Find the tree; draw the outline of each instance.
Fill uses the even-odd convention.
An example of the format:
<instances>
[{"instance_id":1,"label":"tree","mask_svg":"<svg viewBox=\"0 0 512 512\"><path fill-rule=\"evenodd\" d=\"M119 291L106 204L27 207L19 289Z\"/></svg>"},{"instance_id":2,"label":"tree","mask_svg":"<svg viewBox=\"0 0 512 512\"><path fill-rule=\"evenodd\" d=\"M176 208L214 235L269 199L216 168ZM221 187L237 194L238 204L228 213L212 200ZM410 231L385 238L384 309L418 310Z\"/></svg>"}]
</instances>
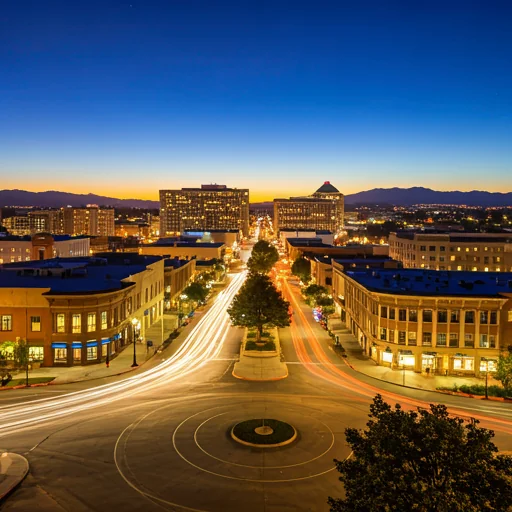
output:
<instances>
[{"instance_id":1,"label":"tree","mask_svg":"<svg viewBox=\"0 0 512 512\"><path fill-rule=\"evenodd\" d=\"M234 326L253 327L257 329L257 340L260 340L265 325L269 325L275 327L284 327L290 325L289 308L289 303L283 298L281 293L277 290L268 276L260 274L254 274L249 276L234 299L228 311L231 321Z\"/></svg>"},{"instance_id":2,"label":"tree","mask_svg":"<svg viewBox=\"0 0 512 512\"><path fill-rule=\"evenodd\" d=\"M350 427L345 430L346 438L353 452L353 458L335 462L345 488L345 499L328 498L331 512L340 512L360 510L371 512L383 511L456 512L507 511L512 505L512 457L496 455L497 449L491 440L494 435L493 431L478 427L478 421L472 419L467 425L461 418L450 417L445 405L430 405L430 410L404 411L397 404L393 410L378 394L370 407L370 419L364 432Z\"/></svg>"},{"instance_id":3,"label":"tree","mask_svg":"<svg viewBox=\"0 0 512 512\"><path fill-rule=\"evenodd\" d=\"M203 302L206 298L209 292L207 288L198 282L192 283L183 290L183 292L187 297L189 299L196 302Z\"/></svg>"},{"instance_id":4,"label":"tree","mask_svg":"<svg viewBox=\"0 0 512 512\"><path fill-rule=\"evenodd\" d=\"M267 274L279 259L279 255L276 248L265 240L259 240L254 246L250 257L247 263L247 267L251 273Z\"/></svg>"},{"instance_id":5,"label":"tree","mask_svg":"<svg viewBox=\"0 0 512 512\"><path fill-rule=\"evenodd\" d=\"M311 281L311 266L309 260L303 257L297 257L294 261L291 267L292 274L299 278L302 282L306 284Z\"/></svg>"},{"instance_id":6,"label":"tree","mask_svg":"<svg viewBox=\"0 0 512 512\"><path fill-rule=\"evenodd\" d=\"M504 353L500 354L497 365L497 369L494 378L501 382L508 395L508 394L512 394L512 346L508 346L508 353Z\"/></svg>"},{"instance_id":7,"label":"tree","mask_svg":"<svg viewBox=\"0 0 512 512\"><path fill-rule=\"evenodd\" d=\"M320 285L314 284L310 285L304 289L304 293L307 297L314 298L315 300L319 297L327 294L327 289L324 287Z\"/></svg>"}]
</instances>

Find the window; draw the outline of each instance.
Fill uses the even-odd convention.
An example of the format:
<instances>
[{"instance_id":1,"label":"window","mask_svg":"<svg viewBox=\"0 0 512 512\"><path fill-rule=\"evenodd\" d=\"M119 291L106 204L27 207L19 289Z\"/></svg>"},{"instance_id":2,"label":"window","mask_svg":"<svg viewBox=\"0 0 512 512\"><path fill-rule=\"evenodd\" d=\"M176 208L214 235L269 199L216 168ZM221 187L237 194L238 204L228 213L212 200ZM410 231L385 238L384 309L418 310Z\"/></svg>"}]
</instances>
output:
<instances>
[{"instance_id":1,"label":"window","mask_svg":"<svg viewBox=\"0 0 512 512\"><path fill-rule=\"evenodd\" d=\"M474 313L476 312L472 311L466 311L465 314L465 323L468 324L474 324L475 315Z\"/></svg>"},{"instance_id":2,"label":"window","mask_svg":"<svg viewBox=\"0 0 512 512\"><path fill-rule=\"evenodd\" d=\"M496 325L497 323L497 311L491 311L490 314L490 324L492 325Z\"/></svg>"},{"instance_id":3,"label":"window","mask_svg":"<svg viewBox=\"0 0 512 512\"><path fill-rule=\"evenodd\" d=\"M406 332L404 331L399 331L398 338L398 343L402 345L405 345L406 343Z\"/></svg>"},{"instance_id":4,"label":"window","mask_svg":"<svg viewBox=\"0 0 512 512\"><path fill-rule=\"evenodd\" d=\"M480 311L480 324L486 325L488 324L489 316L488 311Z\"/></svg>"},{"instance_id":5,"label":"window","mask_svg":"<svg viewBox=\"0 0 512 512\"><path fill-rule=\"evenodd\" d=\"M399 309L399 321L406 321L407 319L407 310L405 309Z\"/></svg>"},{"instance_id":6,"label":"window","mask_svg":"<svg viewBox=\"0 0 512 512\"><path fill-rule=\"evenodd\" d=\"M410 311L409 309L409 321L412 322L417 322L417 310L415 310L411 309Z\"/></svg>"},{"instance_id":7,"label":"window","mask_svg":"<svg viewBox=\"0 0 512 512\"><path fill-rule=\"evenodd\" d=\"M40 346L29 346L29 361L34 362L43 361L44 357L44 347Z\"/></svg>"},{"instance_id":8,"label":"window","mask_svg":"<svg viewBox=\"0 0 512 512\"><path fill-rule=\"evenodd\" d=\"M451 255L450 257L450 261L456 261L456 259L455 255Z\"/></svg>"},{"instance_id":9,"label":"window","mask_svg":"<svg viewBox=\"0 0 512 512\"><path fill-rule=\"evenodd\" d=\"M436 257L435 256L431 256L430 255L429 260L433 262L436 261Z\"/></svg>"},{"instance_id":10,"label":"window","mask_svg":"<svg viewBox=\"0 0 512 512\"><path fill-rule=\"evenodd\" d=\"M487 334L481 334L480 337L480 348L489 348L489 339Z\"/></svg>"},{"instance_id":11,"label":"window","mask_svg":"<svg viewBox=\"0 0 512 512\"><path fill-rule=\"evenodd\" d=\"M396 312L395 308L389 308L389 319L391 320L395 320L395 310Z\"/></svg>"},{"instance_id":12,"label":"window","mask_svg":"<svg viewBox=\"0 0 512 512\"><path fill-rule=\"evenodd\" d=\"M428 309L424 309L426 310L423 310L423 322L432 322L432 310Z\"/></svg>"},{"instance_id":13,"label":"window","mask_svg":"<svg viewBox=\"0 0 512 512\"><path fill-rule=\"evenodd\" d=\"M76 363L81 363L82 351L82 349L80 348L74 348L73 351L73 362Z\"/></svg>"},{"instance_id":14,"label":"window","mask_svg":"<svg viewBox=\"0 0 512 512\"><path fill-rule=\"evenodd\" d=\"M459 323L460 315L460 311L458 310L451 310L450 313L450 322L453 323Z\"/></svg>"},{"instance_id":15,"label":"window","mask_svg":"<svg viewBox=\"0 0 512 512\"><path fill-rule=\"evenodd\" d=\"M388 316L388 308L385 306L381 306L381 318L387 318Z\"/></svg>"},{"instance_id":16,"label":"window","mask_svg":"<svg viewBox=\"0 0 512 512\"><path fill-rule=\"evenodd\" d=\"M453 366L454 370L465 370L472 371L474 368L474 358L472 357L455 357L453 362Z\"/></svg>"},{"instance_id":17,"label":"window","mask_svg":"<svg viewBox=\"0 0 512 512\"><path fill-rule=\"evenodd\" d=\"M54 362L67 362L67 348L55 348L54 351Z\"/></svg>"},{"instance_id":18,"label":"window","mask_svg":"<svg viewBox=\"0 0 512 512\"><path fill-rule=\"evenodd\" d=\"M59 333L64 333L65 331L65 314L61 313L60 313L56 315L56 332Z\"/></svg>"},{"instance_id":19,"label":"window","mask_svg":"<svg viewBox=\"0 0 512 512\"><path fill-rule=\"evenodd\" d=\"M489 348L496 348L496 339L495 335L489 335Z\"/></svg>"},{"instance_id":20,"label":"window","mask_svg":"<svg viewBox=\"0 0 512 512\"><path fill-rule=\"evenodd\" d=\"M108 344L103 344L102 347L102 357L106 357L108 353Z\"/></svg>"},{"instance_id":21,"label":"window","mask_svg":"<svg viewBox=\"0 0 512 512\"><path fill-rule=\"evenodd\" d=\"M147 303L148 302L149 292L148 288L146 288L145 291L145 303Z\"/></svg>"},{"instance_id":22,"label":"window","mask_svg":"<svg viewBox=\"0 0 512 512\"><path fill-rule=\"evenodd\" d=\"M101 329L104 330L108 328L107 317L107 311L102 311L101 314Z\"/></svg>"},{"instance_id":23,"label":"window","mask_svg":"<svg viewBox=\"0 0 512 512\"><path fill-rule=\"evenodd\" d=\"M88 346L87 349L87 360L96 360L97 358L97 346Z\"/></svg>"},{"instance_id":24,"label":"window","mask_svg":"<svg viewBox=\"0 0 512 512\"><path fill-rule=\"evenodd\" d=\"M447 320L448 314L447 310L441 309L442 310L438 310L437 319L438 323L447 323Z\"/></svg>"},{"instance_id":25,"label":"window","mask_svg":"<svg viewBox=\"0 0 512 512\"><path fill-rule=\"evenodd\" d=\"M432 344L432 333L430 332L423 332L422 345L425 346L431 346Z\"/></svg>"},{"instance_id":26,"label":"window","mask_svg":"<svg viewBox=\"0 0 512 512\"><path fill-rule=\"evenodd\" d=\"M386 341L387 339L387 329L385 328L381 328L380 337L381 340Z\"/></svg>"},{"instance_id":27,"label":"window","mask_svg":"<svg viewBox=\"0 0 512 512\"><path fill-rule=\"evenodd\" d=\"M434 252L436 251L436 247L434 246L429 246L429 250L430 252Z\"/></svg>"},{"instance_id":28,"label":"window","mask_svg":"<svg viewBox=\"0 0 512 512\"><path fill-rule=\"evenodd\" d=\"M0 326L0 330L3 331L12 331L12 315L2 315L0 318L1 319Z\"/></svg>"},{"instance_id":29,"label":"window","mask_svg":"<svg viewBox=\"0 0 512 512\"><path fill-rule=\"evenodd\" d=\"M469 333L466 333L465 336L464 342L464 346L467 348L474 348L474 343L473 334Z\"/></svg>"},{"instance_id":30,"label":"window","mask_svg":"<svg viewBox=\"0 0 512 512\"><path fill-rule=\"evenodd\" d=\"M437 336L437 346L440 347L446 347L447 340L447 336L446 333L438 333Z\"/></svg>"},{"instance_id":31,"label":"window","mask_svg":"<svg viewBox=\"0 0 512 512\"><path fill-rule=\"evenodd\" d=\"M408 344L410 345L414 345L414 347L417 343L417 333L414 331L409 331L408 334Z\"/></svg>"},{"instance_id":32,"label":"window","mask_svg":"<svg viewBox=\"0 0 512 512\"><path fill-rule=\"evenodd\" d=\"M72 314L72 332L75 333L81 333L81 314Z\"/></svg>"},{"instance_id":33,"label":"window","mask_svg":"<svg viewBox=\"0 0 512 512\"><path fill-rule=\"evenodd\" d=\"M96 313L88 313L87 318L87 330L88 332L92 332L96 331Z\"/></svg>"},{"instance_id":34,"label":"window","mask_svg":"<svg viewBox=\"0 0 512 512\"><path fill-rule=\"evenodd\" d=\"M446 249L445 246L441 246L439 247L440 251L441 252L445 252Z\"/></svg>"},{"instance_id":35,"label":"window","mask_svg":"<svg viewBox=\"0 0 512 512\"><path fill-rule=\"evenodd\" d=\"M394 334L395 336L395 330L391 329L389 331L389 342L394 343L395 341L394 336L395 338Z\"/></svg>"},{"instance_id":36,"label":"window","mask_svg":"<svg viewBox=\"0 0 512 512\"><path fill-rule=\"evenodd\" d=\"M31 316L31 331L34 332L40 332L41 330L41 320L40 316Z\"/></svg>"},{"instance_id":37,"label":"window","mask_svg":"<svg viewBox=\"0 0 512 512\"><path fill-rule=\"evenodd\" d=\"M458 333L450 333L449 342L449 346L452 348L454 348L458 347Z\"/></svg>"},{"instance_id":38,"label":"window","mask_svg":"<svg viewBox=\"0 0 512 512\"><path fill-rule=\"evenodd\" d=\"M420 246L420 251L425 252L426 250L426 246Z\"/></svg>"}]
</instances>

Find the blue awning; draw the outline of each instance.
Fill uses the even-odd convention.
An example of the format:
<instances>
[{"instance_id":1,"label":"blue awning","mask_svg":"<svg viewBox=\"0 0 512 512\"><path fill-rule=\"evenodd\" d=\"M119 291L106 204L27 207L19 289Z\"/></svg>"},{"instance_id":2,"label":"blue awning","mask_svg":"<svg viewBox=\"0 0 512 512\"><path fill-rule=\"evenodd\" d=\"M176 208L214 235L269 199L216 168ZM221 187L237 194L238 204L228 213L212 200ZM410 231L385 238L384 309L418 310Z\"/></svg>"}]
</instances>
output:
<instances>
[{"instance_id":1,"label":"blue awning","mask_svg":"<svg viewBox=\"0 0 512 512\"><path fill-rule=\"evenodd\" d=\"M94 340L95 341L87 341L87 346L90 347L97 346L98 344L98 342Z\"/></svg>"},{"instance_id":2,"label":"blue awning","mask_svg":"<svg viewBox=\"0 0 512 512\"><path fill-rule=\"evenodd\" d=\"M82 342L72 342L72 347L75 348L82 348Z\"/></svg>"},{"instance_id":3,"label":"blue awning","mask_svg":"<svg viewBox=\"0 0 512 512\"><path fill-rule=\"evenodd\" d=\"M104 338L101 340L101 344L103 345L107 344L111 342L110 338Z\"/></svg>"},{"instance_id":4,"label":"blue awning","mask_svg":"<svg viewBox=\"0 0 512 512\"><path fill-rule=\"evenodd\" d=\"M56 342L52 343L52 348L67 348L67 343L59 342Z\"/></svg>"}]
</instances>

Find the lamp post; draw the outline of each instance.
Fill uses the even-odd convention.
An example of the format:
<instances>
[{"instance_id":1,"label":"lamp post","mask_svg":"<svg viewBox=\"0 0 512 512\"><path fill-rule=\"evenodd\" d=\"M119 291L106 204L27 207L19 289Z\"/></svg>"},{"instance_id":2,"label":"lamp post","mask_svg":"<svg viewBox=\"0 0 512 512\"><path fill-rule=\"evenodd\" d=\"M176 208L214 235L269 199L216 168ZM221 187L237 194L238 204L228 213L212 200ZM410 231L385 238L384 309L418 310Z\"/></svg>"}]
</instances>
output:
<instances>
[{"instance_id":1,"label":"lamp post","mask_svg":"<svg viewBox=\"0 0 512 512\"><path fill-rule=\"evenodd\" d=\"M185 294L181 294L179 298L179 304L178 323L178 327L181 327L182 323L183 313L183 301L187 299L189 297Z\"/></svg>"},{"instance_id":2,"label":"lamp post","mask_svg":"<svg viewBox=\"0 0 512 512\"><path fill-rule=\"evenodd\" d=\"M140 323L136 318L132 318L133 334L133 362L132 367L136 367L138 366L136 358L136 333Z\"/></svg>"},{"instance_id":3,"label":"lamp post","mask_svg":"<svg viewBox=\"0 0 512 512\"><path fill-rule=\"evenodd\" d=\"M485 377L485 399L488 399L488 379L489 363L488 359L485 359L486 368Z\"/></svg>"}]
</instances>

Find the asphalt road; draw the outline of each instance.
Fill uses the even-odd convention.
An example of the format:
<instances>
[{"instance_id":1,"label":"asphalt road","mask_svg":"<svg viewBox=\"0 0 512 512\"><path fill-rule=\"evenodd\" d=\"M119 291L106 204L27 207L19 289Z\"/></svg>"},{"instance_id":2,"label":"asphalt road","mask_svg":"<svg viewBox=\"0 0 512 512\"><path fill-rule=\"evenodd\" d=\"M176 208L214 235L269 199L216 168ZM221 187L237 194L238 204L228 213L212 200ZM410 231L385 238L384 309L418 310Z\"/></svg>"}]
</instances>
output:
<instances>
[{"instance_id":1,"label":"asphalt road","mask_svg":"<svg viewBox=\"0 0 512 512\"><path fill-rule=\"evenodd\" d=\"M31 467L29 476L1 507L1 511L151 511L155 510L198 511L327 511L326 497L342 493L332 461L350 456L342 433L347 426L363 428L367 420L368 406L375 392L380 392L390 401L398 401L406 407L426 406L431 402L443 402L459 414L480 417L483 425L496 429L496 442L501 449L512 450L512 409L506 404L480 401L403 388L377 381L354 372L331 350L326 333L314 322L308 309L297 302L292 327L280 330L284 354L289 366L289 378L278 382L256 383L237 380L230 374L239 349L241 330L227 326L221 303L227 296L197 318L160 358L130 377L4 393L0 398L0 447L26 455ZM299 432L299 439L288 447L257 451L237 444L227 434L238 420L271 416L292 423ZM284 289L293 301L295 291L292 287ZM235 276L227 293L236 291Z\"/></svg>"}]
</instances>

